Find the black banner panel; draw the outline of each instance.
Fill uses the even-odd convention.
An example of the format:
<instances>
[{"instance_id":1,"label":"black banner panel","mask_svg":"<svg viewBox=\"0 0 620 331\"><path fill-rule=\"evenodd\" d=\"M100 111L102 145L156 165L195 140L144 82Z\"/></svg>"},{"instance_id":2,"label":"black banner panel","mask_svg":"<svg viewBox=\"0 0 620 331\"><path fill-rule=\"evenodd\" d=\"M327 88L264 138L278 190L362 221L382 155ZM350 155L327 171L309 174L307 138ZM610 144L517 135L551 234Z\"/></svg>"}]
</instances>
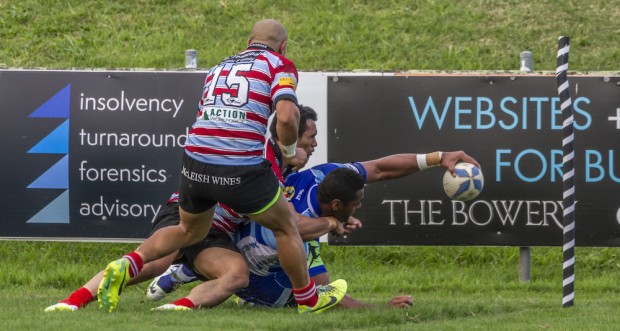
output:
<instances>
[{"instance_id":1,"label":"black banner panel","mask_svg":"<svg viewBox=\"0 0 620 331\"><path fill-rule=\"evenodd\" d=\"M37 71L7 70L0 72L0 110L4 119L0 124L2 159L0 166L1 193L0 204L1 215L0 237L89 238L145 238L150 231L150 223L160 206L178 187L181 157L187 132L194 121L205 75L200 72L64 71Z\"/></svg>"},{"instance_id":2,"label":"black banner panel","mask_svg":"<svg viewBox=\"0 0 620 331\"><path fill-rule=\"evenodd\" d=\"M485 181L482 193L474 200L465 202L450 200L442 189L443 168L433 168L404 178L368 184L362 206L354 215L364 222L363 228L346 237L328 237L331 244L356 245L456 245L561 246L563 228L562 189L562 113L554 76L499 75L495 76L446 75L416 76L328 76L328 160L333 163L371 160L392 154L463 150L481 162ZM570 76L575 131L576 241L577 246L620 246L620 77Z\"/></svg>"}]
</instances>

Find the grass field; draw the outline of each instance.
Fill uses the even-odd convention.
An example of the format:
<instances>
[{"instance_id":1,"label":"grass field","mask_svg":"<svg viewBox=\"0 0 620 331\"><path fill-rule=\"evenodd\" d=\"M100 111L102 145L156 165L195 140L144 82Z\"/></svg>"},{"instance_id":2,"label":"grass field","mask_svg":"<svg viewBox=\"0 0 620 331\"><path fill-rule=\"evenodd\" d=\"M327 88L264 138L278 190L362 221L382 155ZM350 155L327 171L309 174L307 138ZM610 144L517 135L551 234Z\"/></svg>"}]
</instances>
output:
<instances>
[{"instance_id":1,"label":"grass field","mask_svg":"<svg viewBox=\"0 0 620 331\"><path fill-rule=\"evenodd\" d=\"M532 50L535 70L554 71L558 35L571 36L570 71L619 71L620 45L620 2L596 0L539 1L499 0L450 1L444 0L404 1L321 0L313 1L152 0L118 1L70 0L0 0L0 68L183 68L185 48L198 49L199 67L207 67L244 47L249 29L258 18L274 17L287 25L291 40L288 54L301 71L324 70L517 70L520 51ZM42 309L67 296L111 260L136 247L132 244L33 242L0 241L0 328L4 330L165 330L176 329L257 330L614 330L619 328L618 299L620 292L620 248L577 248L575 307L562 309L562 248L536 247L532 249L532 280L526 284L518 280L518 247L325 247L324 257L332 275L349 280L351 296L380 305L396 294L413 294L416 304L410 309L335 310L319 316L297 316L293 310L260 310L234 307L230 301L217 308L186 313L156 313L148 310L158 305L144 300L144 285L126 289L117 311L110 315L101 311L93 304L77 313L45 314Z\"/></svg>"},{"instance_id":2,"label":"grass field","mask_svg":"<svg viewBox=\"0 0 620 331\"><path fill-rule=\"evenodd\" d=\"M620 321L617 311L620 278L617 248L577 249L576 305L571 308L561 308L561 249L540 247L532 249L532 280L526 284L518 280L518 248L505 247L325 247L325 257L333 275L347 279L350 284L350 294L356 298L376 304L378 308L355 310L335 310L319 316L298 317L292 309L270 310L237 307L230 301L214 309L177 313L152 312L148 310L160 304L147 301L144 295L146 283L126 289L117 310L111 314L105 313L94 303L79 312L48 314L43 312L44 308L65 297L102 267L107 261L132 248L132 244L75 243L66 244L42 242L0 242L0 252L3 258L0 268L0 286L3 300L0 306L0 316L3 320L3 330L53 330L114 329L161 330L203 327L230 330L314 330L318 328L330 330L614 330ZM380 307L396 294L414 294L416 304L410 309L393 309ZM181 298L183 289L170 298Z\"/></svg>"},{"instance_id":3,"label":"grass field","mask_svg":"<svg viewBox=\"0 0 620 331\"><path fill-rule=\"evenodd\" d=\"M160 304L148 301L144 295L147 283L125 289L118 308L111 315L99 309L96 302L76 313L44 313L43 309L66 296L85 282L110 260L133 248L134 244L19 242L0 242L0 254L3 258L0 268L0 286L3 299L0 304L0 315L7 330L50 330L119 329L129 327L137 330L192 329L198 326L230 330L314 330L318 327L325 330L607 330L615 330L620 320L617 309L620 275L617 248L577 248L576 306L562 309L561 248L532 247L532 277L529 283L520 282L518 275L518 247L326 247L324 257L333 276L349 280L349 292L353 297L377 305L373 309L346 310L338 309L322 315L298 317L292 309L271 310L237 307L229 301L213 309L179 313L165 313L148 311ZM412 294L416 303L410 309L392 309L384 306L396 294ZM171 295L170 299L179 299L191 286Z\"/></svg>"},{"instance_id":4,"label":"grass field","mask_svg":"<svg viewBox=\"0 0 620 331\"><path fill-rule=\"evenodd\" d=\"M0 5L0 67L105 68L179 68L184 66L184 50L191 48L198 50L200 67L208 67L243 47L253 23L260 18L276 17L288 28L290 37L289 57L294 60L300 70L346 70L365 69L385 71L404 70L514 70L519 68L519 52L532 50L535 70L554 71L558 35L571 36L571 71L616 71L620 50L613 46L620 43L620 29L616 23L620 17L619 1L491 0L458 1L436 0L388 0L384 1L338 0L295 1L243 0L239 1L163 0L110 1L76 0L1 0Z\"/></svg>"},{"instance_id":5,"label":"grass field","mask_svg":"<svg viewBox=\"0 0 620 331\"><path fill-rule=\"evenodd\" d=\"M317 316L298 317L292 309L271 310L237 307L229 301L214 309L176 313L152 312L148 310L161 304L147 301L144 295L147 283L127 288L117 309L113 314L104 313L94 302L82 311L71 313L44 313L43 309L61 299L85 282L110 260L133 248L134 244L22 242L0 242L0 285L3 300L0 304L0 315L7 330L57 330L110 329L161 330L203 327L231 330L314 330L318 328L330 330L616 330L620 317L617 313L620 277L617 248L577 248L576 306L569 308L561 308L562 290L561 248L532 247L532 277L529 283L520 282L518 275L518 247L324 247L325 258L333 276L345 278L351 283L349 293L355 298L376 304L377 308L354 310L336 310ZM416 305L408 309L394 309L383 307L396 294L413 294ZM181 298L189 287L171 295L171 299Z\"/></svg>"}]
</instances>

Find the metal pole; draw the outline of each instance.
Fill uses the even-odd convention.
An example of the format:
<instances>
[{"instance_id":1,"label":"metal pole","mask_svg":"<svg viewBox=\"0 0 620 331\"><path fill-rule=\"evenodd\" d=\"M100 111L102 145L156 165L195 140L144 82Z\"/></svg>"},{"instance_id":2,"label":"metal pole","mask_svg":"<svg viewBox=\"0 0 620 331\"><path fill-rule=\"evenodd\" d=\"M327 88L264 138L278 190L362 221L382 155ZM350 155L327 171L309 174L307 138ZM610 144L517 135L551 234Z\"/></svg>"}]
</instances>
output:
<instances>
[{"instance_id":1,"label":"metal pole","mask_svg":"<svg viewBox=\"0 0 620 331\"><path fill-rule=\"evenodd\" d=\"M529 282L531 278L531 247L519 247L519 280L523 282ZM532 58L532 51L522 51L520 54L520 72L528 73L533 71Z\"/></svg>"},{"instance_id":2,"label":"metal pole","mask_svg":"<svg viewBox=\"0 0 620 331\"><path fill-rule=\"evenodd\" d=\"M529 282L531 277L531 248L529 247L519 247L519 280L523 282Z\"/></svg>"}]
</instances>

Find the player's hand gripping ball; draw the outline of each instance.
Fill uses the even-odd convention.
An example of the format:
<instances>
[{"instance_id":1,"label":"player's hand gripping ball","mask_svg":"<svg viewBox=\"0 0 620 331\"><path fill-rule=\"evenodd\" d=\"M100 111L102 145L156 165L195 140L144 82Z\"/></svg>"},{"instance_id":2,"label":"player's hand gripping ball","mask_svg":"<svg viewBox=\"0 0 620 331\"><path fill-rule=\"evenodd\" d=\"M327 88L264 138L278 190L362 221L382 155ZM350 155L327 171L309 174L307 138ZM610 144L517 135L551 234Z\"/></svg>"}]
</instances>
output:
<instances>
[{"instance_id":1,"label":"player's hand gripping ball","mask_svg":"<svg viewBox=\"0 0 620 331\"><path fill-rule=\"evenodd\" d=\"M467 201L476 198L482 191L484 184L484 178L480 169L471 163L461 162L455 165L455 176L454 178L448 169L443 176L443 188L448 197L454 200Z\"/></svg>"}]
</instances>

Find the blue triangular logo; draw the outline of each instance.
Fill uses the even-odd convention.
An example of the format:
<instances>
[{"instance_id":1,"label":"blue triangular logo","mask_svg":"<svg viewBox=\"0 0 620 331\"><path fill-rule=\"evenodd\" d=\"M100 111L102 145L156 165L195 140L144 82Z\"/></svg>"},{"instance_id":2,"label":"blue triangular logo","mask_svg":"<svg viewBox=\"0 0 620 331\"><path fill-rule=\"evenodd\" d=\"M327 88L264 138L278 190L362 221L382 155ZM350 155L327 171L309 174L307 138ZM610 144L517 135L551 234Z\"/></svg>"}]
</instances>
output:
<instances>
[{"instance_id":1,"label":"blue triangular logo","mask_svg":"<svg viewBox=\"0 0 620 331\"><path fill-rule=\"evenodd\" d=\"M52 132L43 139L28 151L28 153L58 154L67 154L69 149L69 120L66 120Z\"/></svg>"},{"instance_id":2,"label":"blue triangular logo","mask_svg":"<svg viewBox=\"0 0 620 331\"><path fill-rule=\"evenodd\" d=\"M69 194L67 190L49 204L30 219L26 223L47 223L68 224L70 223L69 212Z\"/></svg>"},{"instance_id":3,"label":"blue triangular logo","mask_svg":"<svg viewBox=\"0 0 620 331\"><path fill-rule=\"evenodd\" d=\"M69 118L70 110L70 90L71 84L69 84L61 90L43 104L32 113L28 117L41 118Z\"/></svg>"},{"instance_id":4,"label":"blue triangular logo","mask_svg":"<svg viewBox=\"0 0 620 331\"><path fill-rule=\"evenodd\" d=\"M67 154L38 178L27 187L30 188L57 189L68 189L68 175L69 171L68 164L69 156Z\"/></svg>"}]
</instances>

